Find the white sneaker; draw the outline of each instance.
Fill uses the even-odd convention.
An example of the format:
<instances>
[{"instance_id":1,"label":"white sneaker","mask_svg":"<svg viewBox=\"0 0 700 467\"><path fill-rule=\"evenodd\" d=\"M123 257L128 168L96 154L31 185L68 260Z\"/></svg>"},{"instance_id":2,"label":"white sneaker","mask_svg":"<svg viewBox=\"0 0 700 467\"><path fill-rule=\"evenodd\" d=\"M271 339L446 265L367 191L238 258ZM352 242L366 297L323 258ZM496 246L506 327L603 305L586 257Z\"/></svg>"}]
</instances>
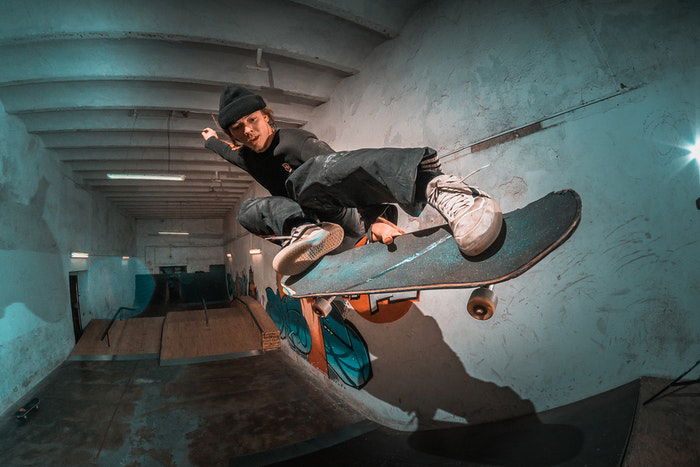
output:
<instances>
[{"instance_id":1,"label":"white sneaker","mask_svg":"<svg viewBox=\"0 0 700 467\"><path fill-rule=\"evenodd\" d=\"M483 253L496 239L500 232L502 224L502 212L497 202L484 192L463 183L461 179L450 175L440 175L429 182L426 191L428 203L436 209L447 221L460 250L467 256L473 256Z\"/></svg>"},{"instance_id":2,"label":"white sneaker","mask_svg":"<svg viewBox=\"0 0 700 467\"><path fill-rule=\"evenodd\" d=\"M319 224L304 224L293 229L290 238L284 243L282 248L274 258L272 265L274 270L283 275L293 275L301 273L326 254L334 250L342 243L344 236L344 231L342 227L336 224L328 222L323 222Z\"/></svg>"}]
</instances>

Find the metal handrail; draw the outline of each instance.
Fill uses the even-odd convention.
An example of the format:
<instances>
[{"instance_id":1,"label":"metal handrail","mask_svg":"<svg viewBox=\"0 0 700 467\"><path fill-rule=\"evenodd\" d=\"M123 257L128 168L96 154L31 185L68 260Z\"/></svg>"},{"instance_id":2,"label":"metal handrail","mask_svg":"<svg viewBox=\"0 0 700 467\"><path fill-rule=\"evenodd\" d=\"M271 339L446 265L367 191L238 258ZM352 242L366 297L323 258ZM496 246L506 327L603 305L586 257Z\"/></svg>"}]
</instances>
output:
<instances>
[{"instance_id":1,"label":"metal handrail","mask_svg":"<svg viewBox=\"0 0 700 467\"><path fill-rule=\"evenodd\" d=\"M124 307L120 307L115 314L112 319L110 323L107 327L102 336L100 340L104 341L105 337L107 337L107 344L109 348L111 345L108 336L108 334L111 328L116 320L119 313L123 310L135 311L136 309L137 308Z\"/></svg>"},{"instance_id":2,"label":"metal handrail","mask_svg":"<svg viewBox=\"0 0 700 467\"><path fill-rule=\"evenodd\" d=\"M203 306L205 317L205 323L207 327L209 326L208 315L208 311L206 303L206 301L203 296L201 299Z\"/></svg>"}]
</instances>

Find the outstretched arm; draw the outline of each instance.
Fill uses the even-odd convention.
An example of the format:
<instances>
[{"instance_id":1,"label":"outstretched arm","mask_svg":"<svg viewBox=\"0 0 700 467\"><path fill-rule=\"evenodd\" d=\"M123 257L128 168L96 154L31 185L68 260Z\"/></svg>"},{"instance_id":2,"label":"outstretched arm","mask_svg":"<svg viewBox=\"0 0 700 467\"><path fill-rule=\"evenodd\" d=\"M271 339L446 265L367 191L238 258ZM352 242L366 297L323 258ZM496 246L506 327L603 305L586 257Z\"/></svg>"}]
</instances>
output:
<instances>
[{"instance_id":1,"label":"outstretched arm","mask_svg":"<svg viewBox=\"0 0 700 467\"><path fill-rule=\"evenodd\" d=\"M247 169L245 163L238 152L241 146L237 146L231 142L225 140L219 139L217 132L210 128L206 128L200 133L205 141L205 147L217 153L223 158L246 171Z\"/></svg>"}]
</instances>

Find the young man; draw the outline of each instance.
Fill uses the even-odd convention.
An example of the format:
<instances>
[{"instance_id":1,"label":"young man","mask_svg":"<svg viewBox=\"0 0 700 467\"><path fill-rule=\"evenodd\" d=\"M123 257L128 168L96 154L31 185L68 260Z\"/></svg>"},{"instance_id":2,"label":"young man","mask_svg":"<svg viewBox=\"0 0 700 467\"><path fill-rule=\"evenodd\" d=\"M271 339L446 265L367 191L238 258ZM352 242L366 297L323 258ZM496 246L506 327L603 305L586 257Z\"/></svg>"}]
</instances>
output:
<instances>
[{"instance_id":1,"label":"young man","mask_svg":"<svg viewBox=\"0 0 700 467\"><path fill-rule=\"evenodd\" d=\"M336 249L343 241L345 234L357 239L369 230L372 239L390 243L395 235L402 233L393 223L384 219L391 210L387 203L396 203L411 215L417 216L427 203L436 208L446 219L460 249L467 256L478 255L487 249L499 235L502 223L502 214L498 203L487 194L453 176L442 174L436 151L428 147L400 149L396 148L365 149L337 152L310 132L298 129L275 129L272 114L261 97L240 86L229 84L222 93L218 118L220 126L233 140L233 144L219 140L215 131L209 127L202 131L205 146L244 170L271 193L270 197L248 199L242 203L237 219L249 232L263 237L287 236L282 249L273 260L273 268L283 275L299 274L324 255Z\"/></svg>"}]
</instances>

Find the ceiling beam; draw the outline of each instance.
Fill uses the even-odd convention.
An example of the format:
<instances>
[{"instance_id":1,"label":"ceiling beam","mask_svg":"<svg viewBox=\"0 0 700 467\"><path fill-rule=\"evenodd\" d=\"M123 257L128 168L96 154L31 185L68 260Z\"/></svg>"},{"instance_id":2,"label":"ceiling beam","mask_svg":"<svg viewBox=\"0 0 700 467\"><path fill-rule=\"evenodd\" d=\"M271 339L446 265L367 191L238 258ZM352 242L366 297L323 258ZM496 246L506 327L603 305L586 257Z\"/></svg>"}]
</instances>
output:
<instances>
[{"instance_id":1,"label":"ceiling beam","mask_svg":"<svg viewBox=\"0 0 700 467\"><path fill-rule=\"evenodd\" d=\"M117 196L133 194L169 194L173 193L172 187L132 186L112 186L106 185L104 186L95 186L94 189L106 196ZM204 186L192 186L187 183L186 187L181 187L176 192L181 195L192 194L224 193L237 194L243 194L248 189L248 185L240 184L238 186L229 184L225 185L223 190L217 187L215 191L211 192L212 184Z\"/></svg>"},{"instance_id":2,"label":"ceiling beam","mask_svg":"<svg viewBox=\"0 0 700 467\"><path fill-rule=\"evenodd\" d=\"M203 149L205 142L199 133L179 133L171 132L168 136L167 132L125 131L75 131L73 132L56 132L42 133L41 137L45 147L52 149L58 148L107 147L130 147L134 151L138 151L140 147L164 148L189 149Z\"/></svg>"},{"instance_id":3,"label":"ceiling beam","mask_svg":"<svg viewBox=\"0 0 700 467\"><path fill-rule=\"evenodd\" d=\"M212 179L206 178L194 179L190 178L182 182L150 181L128 180L110 180L105 177L89 180L89 184L98 189L105 187L108 189L115 189L121 187L128 189L135 190L141 187L147 188L153 190L159 190L163 189L170 190L180 187L184 190L188 190L194 188L206 188L217 187L240 189L249 187L250 183L245 180L224 180L221 182L216 182L212 183Z\"/></svg>"},{"instance_id":4,"label":"ceiling beam","mask_svg":"<svg viewBox=\"0 0 700 467\"><path fill-rule=\"evenodd\" d=\"M71 81L2 86L0 90L0 97L8 113L19 114L30 112L78 110L144 109L182 111L207 114L218 113L220 93L222 89L218 87L184 83L149 81L95 81ZM267 96L261 92L266 99L267 103L275 112L276 118L281 121L294 124L303 124L307 122L315 105L303 104L287 95L273 93Z\"/></svg>"},{"instance_id":5,"label":"ceiling beam","mask_svg":"<svg viewBox=\"0 0 700 467\"><path fill-rule=\"evenodd\" d=\"M173 112L166 110L137 110L132 109L94 110L79 110L49 111L22 113L21 118L30 133L37 134L79 131L90 131L167 132L169 128L172 133L193 133L199 135L202 130L207 127L219 130L211 114L180 112ZM299 124L291 124L277 121L277 128L296 128Z\"/></svg>"},{"instance_id":6,"label":"ceiling beam","mask_svg":"<svg viewBox=\"0 0 700 467\"><path fill-rule=\"evenodd\" d=\"M177 42L199 42L254 50L259 47L270 53L338 69L348 73L356 73L365 57L386 38L366 28L314 9L304 8L285 0L267 0L263 2L248 0L232 0L225 3L209 0L200 0L195 4L187 0L124 0L117 2L106 0L93 0L88 3L78 0L62 0L59 15L53 0L35 0L30 7L23 0L4 0L0 20L0 44L7 45L34 41L50 42L69 39L144 39Z\"/></svg>"},{"instance_id":7,"label":"ceiling beam","mask_svg":"<svg viewBox=\"0 0 700 467\"><path fill-rule=\"evenodd\" d=\"M151 171L187 173L189 171L199 171L204 170L224 173L229 174L245 174L245 172L228 162L223 160L219 161L187 161L147 160L94 160L92 161L80 161L68 162L67 164L73 171L105 171L125 173L131 173L143 171Z\"/></svg>"},{"instance_id":8,"label":"ceiling beam","mask_svg":"<svg viewBox=\"0 0 700 467\"><path fill-rule=\"evenodd\" d=\"M296 3L320 10L338 17L358 24L382 34L389 39L397 36L410 16L415 10L417 6L426 0L346 0L342 1L332 0L290 0Z\"/></svg>"},{"instance_id":9,"label":"ceiling beam","mask_svg":"<svg viewBox=\"0 0 700 467\"><path fill-rule=\"evenodd\" d=\"M0 84L20 84L55 81L117 80L164 81L185 82L212 85L222 88L231 82L258 89L273 88L293 96L299 96L319 103L327 101L338 82L349 74L307 63L267 54L263 55L265 66L270 70L262 71L256 65L256 50L230 48L212 44L150 40L96 40L59 40L51 42L17 43L0 47L0 60L4 65L0 70Z\"/></svg>"},{"instance_id":10,"label":"ceiling beam","mask_svg":"<svg viewBox=\"0 0 700 467\"><path fill-rule=\"evenodd\" d=\"M58 159L64 162L94 161L107 160L120 160L124 161L141 160L158 160L185 161L216 162L225 161L219 155L203 147L199 148L173 148L169 151L165 148L136 148L124 146L126 147L91 147L69 148L55 148L51 151L56 155Z\"/></svg>"}]
</instances>

